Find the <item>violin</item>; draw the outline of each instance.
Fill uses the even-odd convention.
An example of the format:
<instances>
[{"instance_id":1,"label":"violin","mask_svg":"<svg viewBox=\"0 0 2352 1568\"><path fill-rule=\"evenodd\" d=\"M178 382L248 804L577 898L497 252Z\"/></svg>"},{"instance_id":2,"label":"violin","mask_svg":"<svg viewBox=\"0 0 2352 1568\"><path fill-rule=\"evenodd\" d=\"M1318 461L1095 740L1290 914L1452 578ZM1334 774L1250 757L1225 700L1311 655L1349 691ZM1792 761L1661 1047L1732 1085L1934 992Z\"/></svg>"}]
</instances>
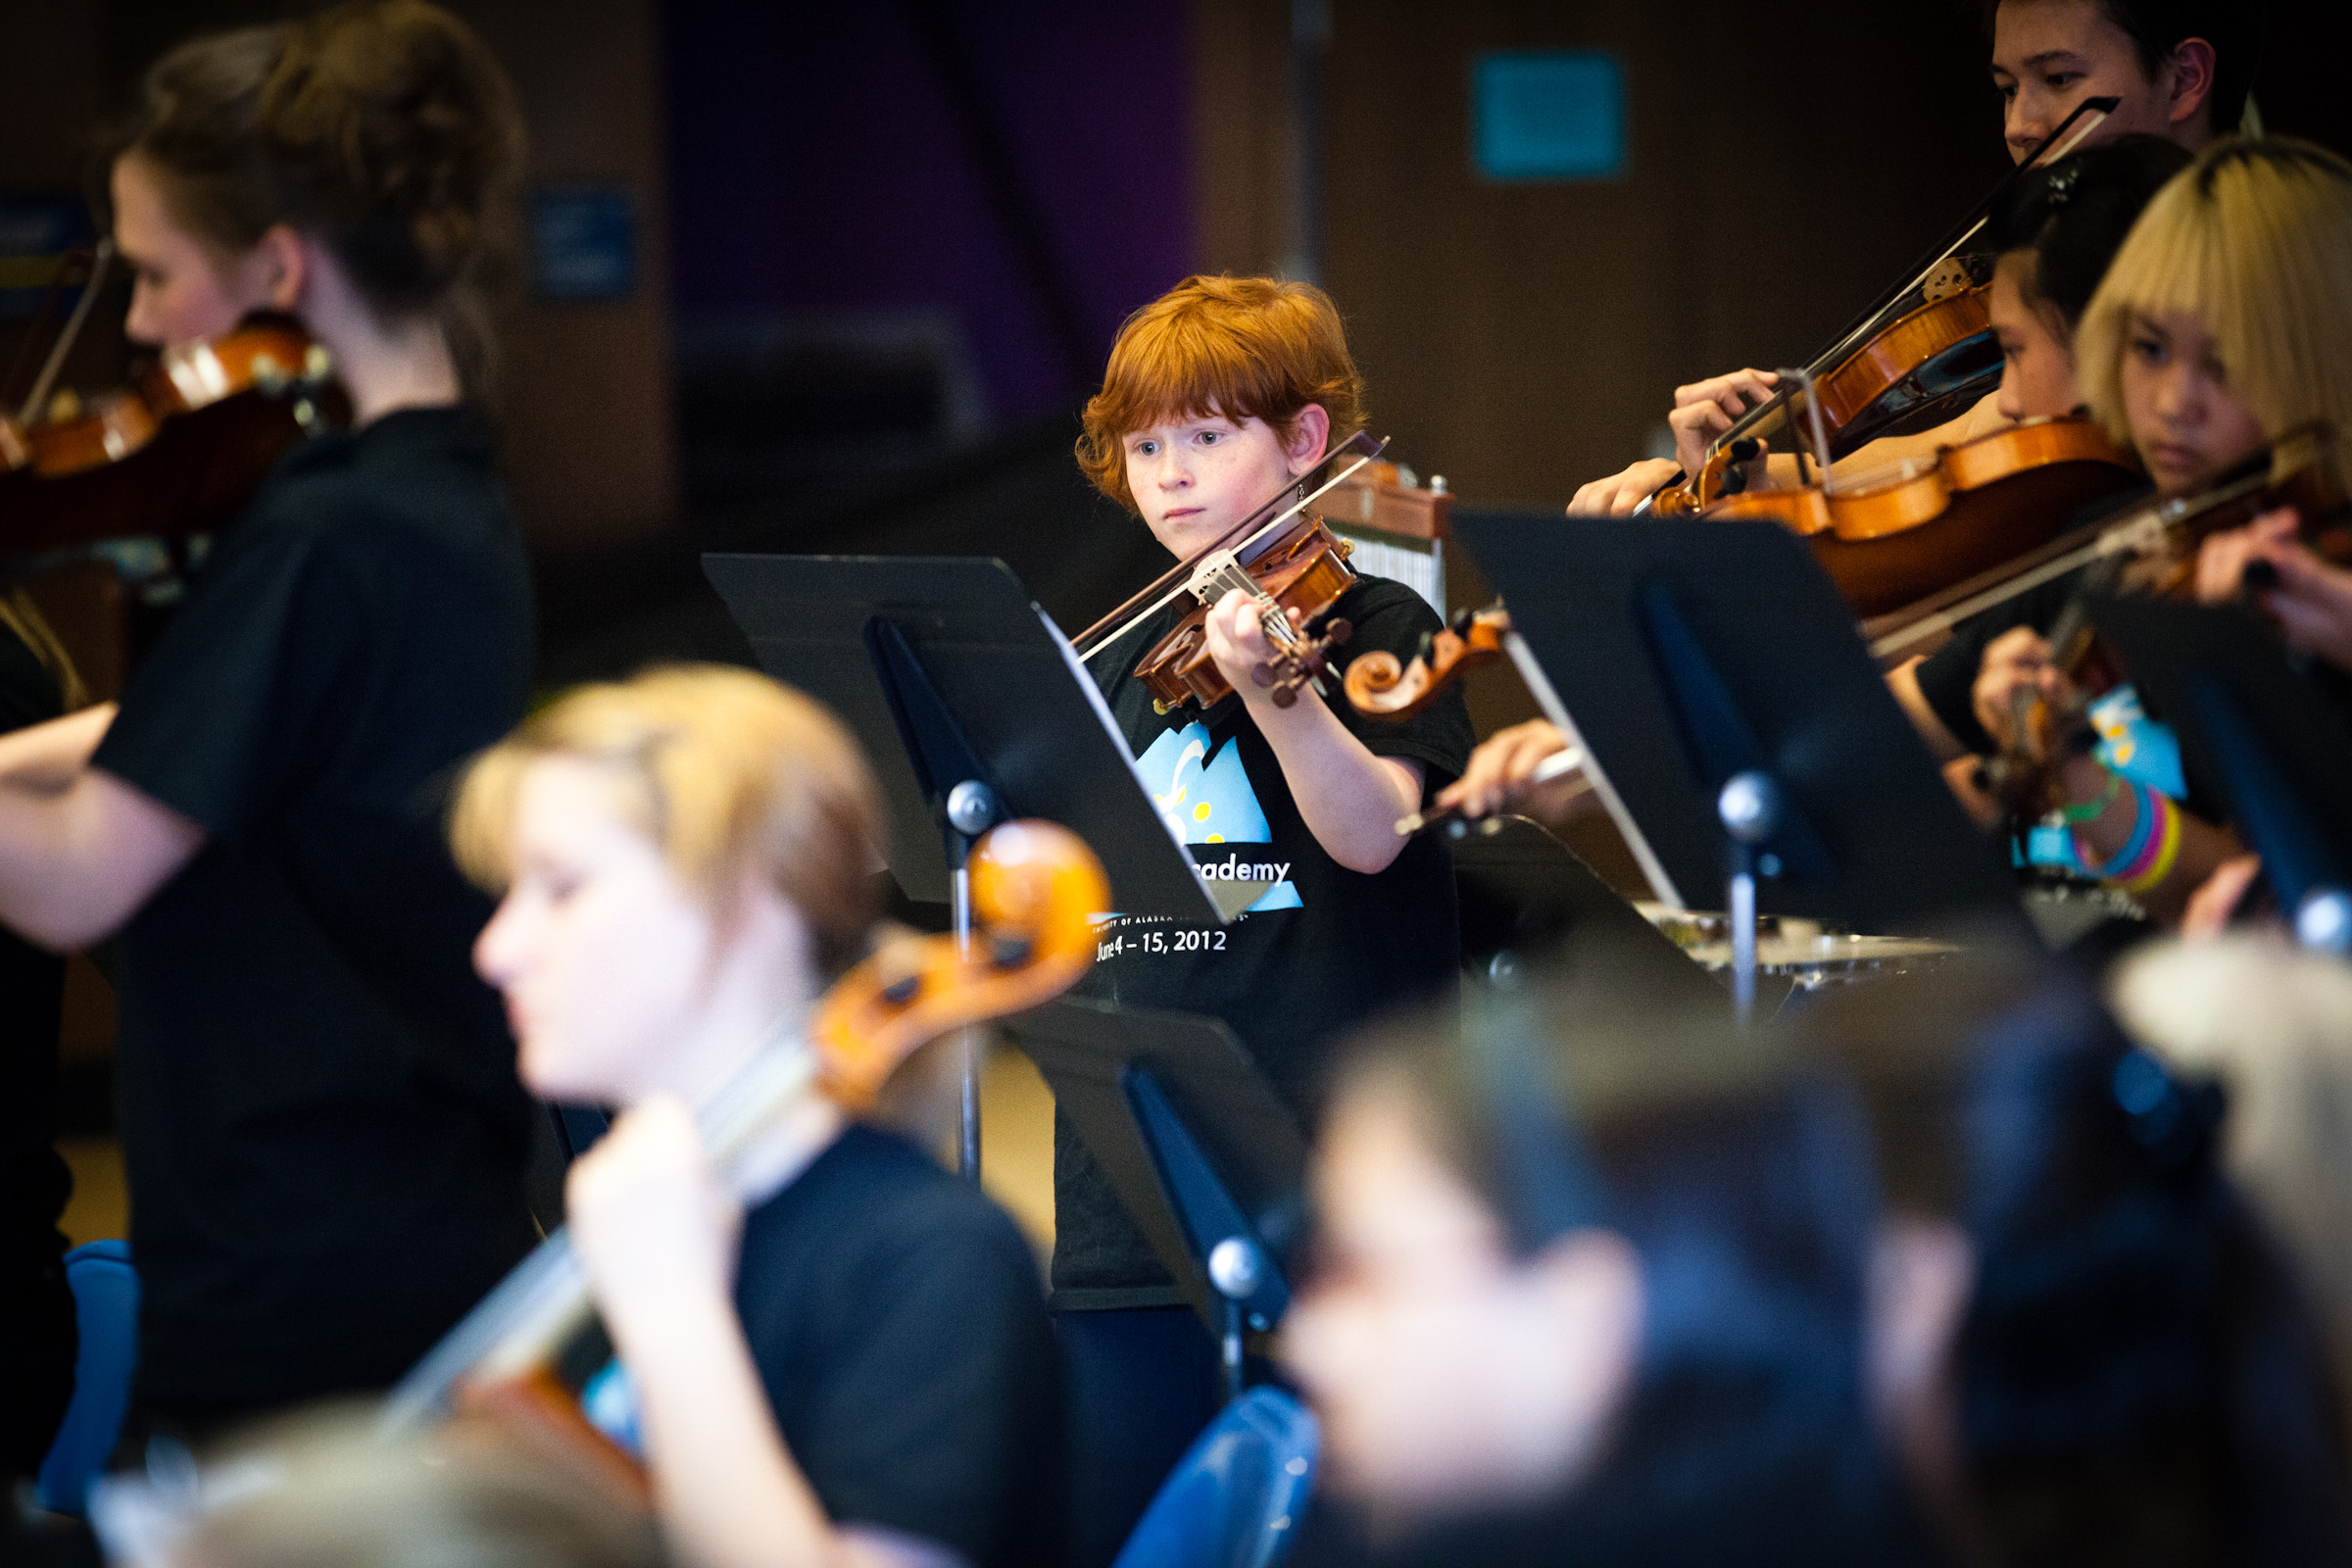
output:
<instances>
[{"instance_id":1,"label":"violin","mask_svg":"<svg viewBox=\"0 0 2352 1568\"><path fill-rule=\"evenodd\" d=\"M1698 473L1682 476L1652 496L1646 508L1661 515L1690 515L1745 487L1745 465L1756 458L1764 440L1792 430L1801 416L1826 436L1824 466L1875 439L1937 425L1983 396L1998 378L2002 363L1987 310L1992 259L1962 251L1984 228L2012 183L2033 170L2077 151L2121 101L2109 97L2087 100L1988 194L1905 281L1888 290L1798 374L1784 373L1774 396L1748 412L1710 444Z\"/></svg>"},{"instance_id":2,"label":"violin","mask_svg":"<svg viewBox=\"0 0 2352 1568\"><path fill-rule=\"evenodd\" d=\"M2140 501L2065 533L1998 567L1966 579L1902 612L1867 624L1873 655L1885 662L1903 659L1967 619L2079 568L2103 564L2101 587L2116 592L2184 598L2193 583L2197 551L2207 536L2244 525L2262 513L2289 505L2299 511L2305 542L2332 563L2352 562L2352 522L2347 521L2347 497L2329 460L2333 430L2322 420L2291 429L2195 493Z\"/></svg>"},{"instance_id":3,"label":"violin","mask_svg":"<svg viewBox=\"0 0 2352 1568\"><path fill-rule=\"evenodd\" d=\"M280 455L320 421L347 414L327 352L289 317L254 316L221 337L166 350L127 385L85 403L68 394L45 400L41 386L16 418L0 415L0 551L23 553L125 537L178 538L217 530L240 509Z\"/></svg>"},{"instance_id":4,"label":"violin","mask_svg":"<svg viewBox=\"0 0 2352 1568\"><path fill-rule=\"evenodd\" d=\"M1239 589L1257 601L1266 636L1276 651L1275 662L1252 667L1251 678L1282 709L1295 705L1299 689L1311 684L1320 692L1330 651L1348 642L1353 626L1331 612L1357 576L1346 564L1353 546L1332 533L1319 517L1301 514L1281 529L1258 540L1246 551L1222 553L1200 566L1189 588L1201 602L1139 661L1134 672L1152 697L1155 713L1165 714L1193 702L1204 712L1233 693L1233 687L1206 649L1205 622L1210 610L1229 592Z\"/></svg>"},{"instance_id":5,"label":"violin","mask_svg":"<svg viewBox=\"0 0 2352 1568\"><path fill-rule=\"evenodd\" d=\"M1162 715L1194 703L1206 712L1234 690L1207 651L1205 621L1211 607L1237 588L1255 599L1276 660L1250 671L1257 686L1270 689L1277 707L1291 707L1303 687L1322 692L1331 651L1348 641L1353 627L1331 612L1357 577L1346 563L1353 548L1306 509L1319 498L1343 485L1387 448L1360 432L1330 454L1314 470L1079 635L1074 644L1082 660L1090 660L1180 595L1190 594L1198 605L1145 654L1134 670Z\"/></svg>"},{"instance_id":6,"label":"violin","mask_svg":"<svg viewBox=\"0 0 2352 1568\"><path fill-rule=\"evenodd\" d=\"M1772 518L1802 536L1859 616L1892 613L2042 546L2080 511L2143 481L2136 461L2087 418L2034 418L1940 451L1934 460L1828 484L1733 494L1705 509L1707 517Z\"/></svg>"},{"instance_id":7,"label":"violin","mask_svg":"<svg viewBox=\"0 0 2352 1568\"><path fill-rule=\"evenodd\" d=\"M952 935L906 938L867 958L834 984L809 1014L800 1037L764 1051L698 1112L703 1141L726 1181L756 1138L812 1094L854 1112L869 1110L892 1072L917 1049L952 1030L1040 1004L1074 985L1094 960L1092 912L1110 906L1107 880L1097 858L1073 832L1050 822L1023 819L993 828L974 848L968 859L976 932L969 951ZM537 1248L388 1394L377 1422L388 1435L416 1430L464 1410L486 1410L566 1437L634 1495L648 1495L636 1463L589 1424L558 1366L595 1319L587 1278L565 1231L560 1228Z\"/></svg>"},{"instance_id":8,"label":"violin","mask_svg":"<svg viewBox=\"0 0 2352 1568\"><path fill-rule=\"evenodd\" d=\"M1366 715L1397 721L1420 711L1472 669L1506 658L1517 662L1522 652L1507 610L1499 602L1484 611L1459 611L1444 628L1425 634L1419 649L1408 662L1384 650L1366 651L1350 664L1342 686L1351 706ZM1588 753L1574 741L1543 760L1526 781L1530 786L1545 784L1586 768ZM1443 824L1458 837L1466 831L1459 807L1411 812L1396 822L1398 835L1407 837ZM1487 823L1486 832L1499 828L1500 817ZM1583 787L1595 787L1589 775Z\"/></svg>"}]
</instances>

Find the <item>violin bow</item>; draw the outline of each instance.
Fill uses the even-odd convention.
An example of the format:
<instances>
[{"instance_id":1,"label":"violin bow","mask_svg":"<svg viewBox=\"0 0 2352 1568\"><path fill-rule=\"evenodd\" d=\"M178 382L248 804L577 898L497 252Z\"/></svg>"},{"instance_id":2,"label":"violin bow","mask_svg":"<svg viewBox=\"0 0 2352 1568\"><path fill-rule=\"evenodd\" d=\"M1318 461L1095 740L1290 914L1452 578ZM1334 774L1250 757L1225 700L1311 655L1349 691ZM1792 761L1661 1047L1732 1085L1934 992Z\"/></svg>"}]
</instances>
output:
<instances>
[{"instance_id":1,"label":"violin bow","mask_svg":"<svg viewBox=\"0 0 2352 1568\"><path fill-rule=\"evenodd\" d=\"M1182 561L1072 640L1082 662L1091 660L1187 590L1201 562L1220 550L1239 550L1295 517L1313 502L1383 455L1390 443L1360 430L1320 462L1319 468L1328 471L1347 458L1354 459L1309 491L1304 490L1312 477L1294 483L1203 549ZM1295 492L1305 492L1285 508L1283 501Z\"/></svg>"},{"instance_id":2,"label":"violin bow","mask_svg":"<svg viewBox=\"0 0 2352 1568\"><path fill-rule=\"evenodd\" d=\"M2121 101L2111 96L2085 100L2015 169L2006 174L1908 278L1880 297L1824 351L1809 363L1815 373L1826 373L1882 325L1888 312L1922 286L1930 275L1985 227L1995 203L2020 179L2033 171L2074 153L2101 125ZM1709 445L1709 456L1749 435L1755 427L1784 410L1794 392L1785 386L1740 418Z\"/></svg>"},{"instance_id":3,"label":"violin bow","mask_svg":"<svg viewBox=\"0 0 2352 1568\"><path fill-rule=\"evenodd\" d=\"M2150 549L2167 530L2260 492L2317 459L2333 427L2317 419L2288 430L2231 470L2230 476L2195 496L2131 502L2023 557L1926 601L1927 611L1871 640L1871 657L1882 662L2024 593L2090 564Z\"/></svg>"},{"instance_id":4,"label":"violin bow","mask_svg":"<svg viewBox=\"0 0 2352 1568\"><path fill-rule=\"evenodd\" d=\"M101 239L93 251L81 294L19 412L16 422L29 426L44 404L72 349L90 315L115 253L115 244L111 236Z\"/></svg>"},{"instance_id":5,"label":"violin bow","mask_svg":"<svg viewBox=\"0 0 2352 1568\"><path fill-rule=\"evenodd\" d=\"M379 1416L379 1431L394 1433L416 1430L448 1414L457 1385L478 1375L493 1381L521 1374L552 1354L595 1317L586 1272L564 1226L559 1226L419 1361L388 1395ZM724 1170L766 1120L815 1083L820 1061L803 1033L804 1018L797 1014L775 1026L744 1068L697 1112L698 1131L714 1163Z\"/></svg>"}]
</instances>

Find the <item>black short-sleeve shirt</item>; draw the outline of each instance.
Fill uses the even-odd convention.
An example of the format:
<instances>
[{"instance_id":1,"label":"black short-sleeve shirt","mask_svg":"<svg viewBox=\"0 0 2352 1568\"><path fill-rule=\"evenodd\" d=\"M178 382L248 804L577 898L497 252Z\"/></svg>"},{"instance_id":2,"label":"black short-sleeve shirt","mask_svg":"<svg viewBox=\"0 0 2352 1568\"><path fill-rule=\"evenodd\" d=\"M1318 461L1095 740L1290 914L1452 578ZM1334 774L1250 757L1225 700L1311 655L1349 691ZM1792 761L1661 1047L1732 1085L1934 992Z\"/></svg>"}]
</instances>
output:
<instances>
[{"instance_id":1,"label":"black short-sleeve shirt","mask_svg":"<svg viewBox=\"0 0 2352 1568\"><path fill-rule=\"evenodd\" d=\"M1033 1255L1010 1220L984 1195L895 1135L855 1123L791 1184L748 1214L735 1297L752 1352L786 1445L833 1522L883 1527L949 1545L978 1568L1024 1568L1056 1560L1061 1501L1060 1394L1055 1354Z\"/></svg>"},{"instance_id":2,"label":"black short-sleeve shirt","mask_svg":"<svg viewBox=\"0 0 2352 1568\"><path fill-rule=\"evenodd\" d=\"M1417 836L1383 872L1364 876L1332 860L1301 817L1280 762L1238 698L1228 698L1203 720L1195 708L1160 716L1132 668L1182 613L1179 605L1143 625L1102 656L1106 699L1151 792L1205 872L1275 884L1242 917L1222 927L1118 916L1100 931L1099 957L1080 992L1111 1003L1218 1017L1232 1027L1304 1123L1314 1121L1329 1049L1338 1036L1386 1009L1441 993L1459 972L1459 932L1450 855L1437 836ZM1079 1309L1173 1304L1182 1299L1065 1116L1055 1124L1056 1243L1052 1273L1056 1308ZM1333 709L1373 755L1418 761L1432 794L1464 768L1475 737L1458 685L1418 715L1393 723L1356 714L1333 680ZM1409 660L1443 620L1405 585L1366 575L1336 608L1355 628L1334 661L1339 669L1373 648Z\"/></svg>"},{"instance_id":3,"label":"black short-sleeve shirt","mask_svg":"<svg viewBox=\"0 0 2352 1568\"><path fill-rule=\"evenodd\" d=\"M93 763L200 824L208 834L196 856L132 917L120 938L118 1093L142 1298L139 1394L152 1413L192 1425L394 1380L532 1244L521 1183L531 1115L496 997L470 970L470 946L490 906L456 871L441 835L447 792L459 764L519 720L527 691L532 614L521 548L477 421L464 410L395 412L360 431L323 434L289 452L200 568L185 601L133 679Z\"/></svg>"}]
</instances>

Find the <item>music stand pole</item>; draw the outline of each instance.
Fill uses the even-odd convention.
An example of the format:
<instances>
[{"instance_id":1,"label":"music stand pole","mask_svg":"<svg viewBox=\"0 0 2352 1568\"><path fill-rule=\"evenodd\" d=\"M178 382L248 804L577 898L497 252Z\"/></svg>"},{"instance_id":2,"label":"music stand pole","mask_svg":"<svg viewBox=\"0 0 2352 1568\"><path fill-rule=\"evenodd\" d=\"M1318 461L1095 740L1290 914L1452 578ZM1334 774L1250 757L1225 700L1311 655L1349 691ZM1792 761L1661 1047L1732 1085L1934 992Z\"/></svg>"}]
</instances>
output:
<instances>
[{"instance_id":1,"label":"music stand pole","mask_svg":"<svg viewBox=\"0 0 2352 1568\"><path fill-rule=\"evenodd\" d=\"M1265 1273L1260 1251L1246 1236L1236 1233L1217 1243L1208 1255L1208 1277L1221 1301L1220 1348L1226 1402L1231 1403L1247 1391L1244 1325L1248 1303L1257 1294Z\"/></svg>"},{"instance_id":2,"label":"music stand pole","mask_svg":"<svg viewBox=\"0 0 2352 1568\"><path fill-rule=\"evenodd\" d=\"M1732 937L1735 1012L1738 1023L1744 1028L1751 1020L1755 993L1757 917L1756 889L1760 846L1778 829L1781 813L1780 791L1767 773L1752 768L1735 775L1726 783L1718 798L1718 813L1729 838L1731 866L1727 904ZM1778 871L1777 864L1764 867L1768 874Z\"/></svg>"},{"instance_id":3,"label":"music stand pole","mask_svg":"<svg viewBox=\"0 0 2352 1568\"><path fill-rule=\"evenodd\" d=\"M1000 819L1001 809L995 794L984 781L974 778L956 783L948 794L944 814L955 841L951 906L953 930L960 956L969 958L971 952L972 920L968 857L973 843ZM959 1030L961 1059L957 1160L960 1175L979 1182L981 1143L979 1068L976 1029Z\"/></svg>"}]
</instances>

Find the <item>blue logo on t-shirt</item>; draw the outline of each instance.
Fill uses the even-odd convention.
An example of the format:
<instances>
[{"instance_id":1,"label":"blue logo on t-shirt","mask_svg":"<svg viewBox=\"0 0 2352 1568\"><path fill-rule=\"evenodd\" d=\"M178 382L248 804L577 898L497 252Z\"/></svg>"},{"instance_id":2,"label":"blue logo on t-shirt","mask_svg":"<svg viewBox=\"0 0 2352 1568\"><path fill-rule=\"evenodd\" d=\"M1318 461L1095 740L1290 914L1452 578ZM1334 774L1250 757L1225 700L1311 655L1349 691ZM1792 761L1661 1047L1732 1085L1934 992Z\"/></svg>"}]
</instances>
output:
<instances>
[{"instance_id":1,"label":"blue logo on t-shirt","mask_svg":"<svg viewBox=\"0 0 2352 1568\"><path fill-rule=\"evenodd\" d=\"M2100 738L2095 755L2100 763L2129 782L2145 785L2179 802L2187 792L2178 737L2170 726L2147 716L2132 685L2126 683L2091 703L2087 715ZM2086 875L2072 832L2053 815L2029 830L2023 858L2030 864L2059 867Z\"/></svg>"},{"instance_id":2,"label":"blue logo on t-shirt","mask_svg":"<svg viewBox=\"0 0 2352 1568\"><path fill-rule=\"evenodd\" d=\"M1250 782L1237 746L1225 745L1209 760L1211 741L1205 726L1197 720L1182 728L1161 733L1138 761L1139 768L1161 813L1184 843L1191 846L1271 843L1271 827ZM1214 861L1197 854L1205 875L1223 874L1243 880L1276 880L1276 885L1249 906L1250 913L1302 906L1286 862Z\"/></svg>"}]
</instances>

